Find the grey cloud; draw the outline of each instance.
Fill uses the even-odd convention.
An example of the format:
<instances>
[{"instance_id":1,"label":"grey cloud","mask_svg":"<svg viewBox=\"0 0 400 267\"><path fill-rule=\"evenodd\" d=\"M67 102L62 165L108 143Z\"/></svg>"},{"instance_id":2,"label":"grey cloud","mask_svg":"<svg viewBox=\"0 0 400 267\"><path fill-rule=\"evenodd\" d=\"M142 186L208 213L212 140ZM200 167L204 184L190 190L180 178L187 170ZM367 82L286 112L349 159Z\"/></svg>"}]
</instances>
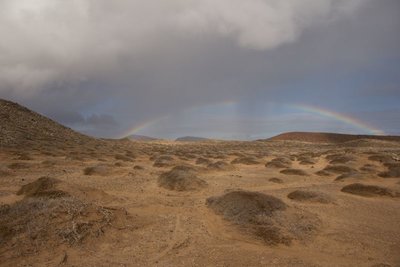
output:
<instances>
[{"instance_id":1,"label":"grey cloud","mask_svg":"<svg viewBox=\"0 0 400 267\"><path fill-rule=\"evenodd\" d=\"M131 1L83 0L79 1L43 0L36 1L2 0L0 6L0 97L12 99L81 130L102 136L118 136L135 126L164 115L180 113L191 107L229 100L242 102L241 112L248 115L260 108L264 102L304 102L346 112L373 106L391 105L398 100L399 54L400 2L396 0L330 0L278 1L267 0L235 1L229 0ZM83 127L87 118L73 115L71 111L81 114L110 114L118 125L114 127L98 126ZM390 90L380 90L381 85L393 84Z\"/></svg>"},{"instance_id":2,"label":"grey cloud","mask_svg":"<svg viewBox=\"0 0 400 267\"><path fill-rule=\"evenodd\" d=\"M242 1L222 0L214 1L210 0L150 1L118 1L96 0L67 1L41 0L34 1L18 0L3 0L0 4L0 45L2 54L0 78L1 90L12 89L23 95L30 95L44 88L84 82L118 72L128 58L134 62L143 53L163 48L163 40L170 35L184 36L188 35L201 36L217 35L234 39L242 46L257 49L268 49L296 40L303 30L314 23L340 18L343 14L350 13L362 0L319 0L285 1L261 0Z\"/></svg>"}]
</instances>

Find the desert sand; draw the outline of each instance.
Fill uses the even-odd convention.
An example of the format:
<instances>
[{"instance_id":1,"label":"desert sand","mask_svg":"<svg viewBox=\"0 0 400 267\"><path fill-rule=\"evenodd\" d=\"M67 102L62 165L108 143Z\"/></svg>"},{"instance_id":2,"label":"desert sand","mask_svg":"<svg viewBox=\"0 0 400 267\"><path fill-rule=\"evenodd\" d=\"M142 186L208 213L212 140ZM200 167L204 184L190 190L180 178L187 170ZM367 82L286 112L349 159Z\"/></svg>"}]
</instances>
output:
<instances>
[{"instance_id":1,"label":"desert sand","mask_svg":"<svg viewBox=\"0 0 400 267\"><path fill-rule=\"evenodd\" d=\"M303 142L294 140L232 141L199 141L195 142L110 140L96 139L76 133L38 114L4 100L0 104L1 129L0 137L0 266L400 266L400 142L360 138L343 142Z\"/></svg>"}]
</instances>

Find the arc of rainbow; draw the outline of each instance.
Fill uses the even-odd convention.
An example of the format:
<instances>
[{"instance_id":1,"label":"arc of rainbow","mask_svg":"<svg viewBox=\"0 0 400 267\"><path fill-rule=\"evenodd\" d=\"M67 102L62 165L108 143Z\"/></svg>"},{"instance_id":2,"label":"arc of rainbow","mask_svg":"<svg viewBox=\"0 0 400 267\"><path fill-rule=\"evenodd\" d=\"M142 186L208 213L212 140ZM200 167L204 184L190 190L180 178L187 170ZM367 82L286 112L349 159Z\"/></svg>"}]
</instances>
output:
<instances>
[{"instance_id":1,"label":"arc of rainbow","mask_svg":"<svg viewBox=\"0 0 400 267\"><path fill-rule=\"evenodd\" d=\"M332 111L319 107L301 104L297 104L293 105L289 105L290 107L301 110L307 112L312 113L329 118L331 118L340 121L358 128L363 130L371 134L378 135L385 135L384 131L381 130L371 126L357 119L347 115Z\"/></svg>"},{"instance_id":2,"label":"arc of rainbow","mask_svg":"<svg viewBox=\"0 0 400 267\"><path fill-rule=\"evenodd\" d=\"M126 131L120 135L120 138L123 138L133 134L138 133L170 117L172 115L170 114L166 115L165 115L148 120L136 125L132 128L130 128ZM212 107L213 106L226 106L235 105L237 102L230 100L220 102L216 103L207 105L203 105L195 106L185 109L184 112L189 112L195 110L199 108L203 108L208 106Z\"/></svg>"}]
</instances>

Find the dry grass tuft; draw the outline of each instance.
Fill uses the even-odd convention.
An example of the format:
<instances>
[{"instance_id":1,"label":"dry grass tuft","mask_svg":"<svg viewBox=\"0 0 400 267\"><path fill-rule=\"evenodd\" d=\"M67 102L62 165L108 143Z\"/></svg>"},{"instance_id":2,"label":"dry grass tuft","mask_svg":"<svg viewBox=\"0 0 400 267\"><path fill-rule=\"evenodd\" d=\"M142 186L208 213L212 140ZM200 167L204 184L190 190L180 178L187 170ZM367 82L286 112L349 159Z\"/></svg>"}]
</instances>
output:
<instances>
[{"instance_id":1,"label":"dry grass tuft","mask_svg":"<svg viewBox=\"0 0 400 267\"><path fill-rule=\"evenodd\" d=\"M220 215L235 225L243 232L251 235L257 239L261 240L268 245L277 245L279 244L290 245L293 239L304 239L317 229L318 220L314 217L304 213L301 215L289 207L282 201L275 197L257 192L241 191L232 191L221 196L208 198L206 203L209 208L213 210L216 214Z\"/></svg>"},{"instance_id":2,"label":"dry grass tuft","mask_svg":"<svg viewBox=\"0 0 400 267\"><path fill-rule=\"evenodd\" d=\"M377 196L390 197L394 198L395 197L400 197L400 193L387 188L382 187L373 185L368 185L357 183L353 184L351 184L346 186L341 189L342 192L344 192L361 196L368 197L373 197Z\"/></svg>"},{"instance_id":3,"label":"dry grass tuft","mask_svg":"<svg viewBox=\"0 0 400 267\"><path fill-rule=\"evenodd\" d=\"M331 197L321 192L308 191L302 190L296 190L288 194L288 198L296 201L305 202L313 202L326 204L334 202L333 201Z\"/></svg>"},{"instance_id":4,"label":"dry grass tuft","mask_svg":"<svg viewBox=\"0 0 400 267\"><path fill-rule=\"evenodd\" d=\"M163 187L170 190L181 191L190 191L199 190L207 186L207 184L203 179L198 178L193 167L184 165L180 165L175 167L171 170L160 175L158 181L159 186Z\"/></svg>"},{"instance_id":5,"label":"dry grass tuft","mask_svg":"<svg viewBox=\"0 0 400 267\"><path fill-rule=\"evenodd\" d=\"M287 169L281 170L280 173L288 175L296 175L301 176L305 176L308 174L303 170L299 169L295 169L289 168Z\"/></svg>"}]
</instances>

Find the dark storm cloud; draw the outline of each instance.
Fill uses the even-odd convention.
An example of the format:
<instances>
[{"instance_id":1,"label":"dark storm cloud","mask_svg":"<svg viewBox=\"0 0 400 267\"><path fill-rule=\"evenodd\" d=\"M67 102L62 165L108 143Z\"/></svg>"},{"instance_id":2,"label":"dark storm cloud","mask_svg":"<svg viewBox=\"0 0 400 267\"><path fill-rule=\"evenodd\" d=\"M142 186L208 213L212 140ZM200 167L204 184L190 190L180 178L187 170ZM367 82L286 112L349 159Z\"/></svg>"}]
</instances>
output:
<instances>
[{"instance_id":1,"label":"dark storm cloud","mask_svg":"<svg viewBox=\"0 0 400 267\"><path fill-rule=\"evenodd\" d=\"M306 102L341 110L355 111L371 106L379 107L399 101L399 53L400 3L396 0L314 0L292 1L252 0L250 1L212 0L142 1L106 1L2 0L0 6L0 96L13 99L80 130L102 136L115 136L135 125L163 115L181 111L192 106L231 100L243 102L243 113L250 115L258 100L281 102ZM119 127L107 125L106 116L112 116ZM91 120L87 118L92 114L100 117ZM391 90L380 90L381 85ZM379 95L379 102L374 95Z\"/></svg>"}]
</instances>

